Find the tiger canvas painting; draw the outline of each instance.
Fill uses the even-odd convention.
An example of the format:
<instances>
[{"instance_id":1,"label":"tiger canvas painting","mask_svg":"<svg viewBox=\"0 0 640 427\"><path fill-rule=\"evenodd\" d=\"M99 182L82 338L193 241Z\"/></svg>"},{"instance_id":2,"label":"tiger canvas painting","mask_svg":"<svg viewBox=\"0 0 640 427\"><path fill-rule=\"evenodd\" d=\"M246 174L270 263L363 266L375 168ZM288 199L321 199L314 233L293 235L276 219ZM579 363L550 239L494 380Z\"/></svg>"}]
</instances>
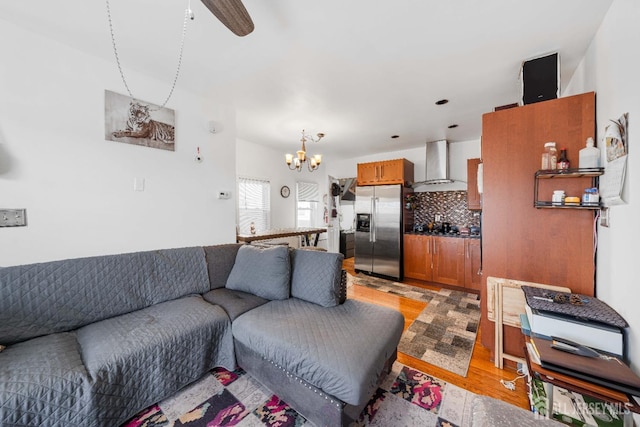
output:
<instances>
[{"instance_id":1,"label":"tiger canvas painting","mask_svg":"<svg viewBox=\"0 0 640 427\"><path fill-rule=\"evenodd\" d=\"M175 111L171 109L162 107L110 91L105 90L105 139L107 140L167 150L175 151Z\"/></svg>"}]
</instances>

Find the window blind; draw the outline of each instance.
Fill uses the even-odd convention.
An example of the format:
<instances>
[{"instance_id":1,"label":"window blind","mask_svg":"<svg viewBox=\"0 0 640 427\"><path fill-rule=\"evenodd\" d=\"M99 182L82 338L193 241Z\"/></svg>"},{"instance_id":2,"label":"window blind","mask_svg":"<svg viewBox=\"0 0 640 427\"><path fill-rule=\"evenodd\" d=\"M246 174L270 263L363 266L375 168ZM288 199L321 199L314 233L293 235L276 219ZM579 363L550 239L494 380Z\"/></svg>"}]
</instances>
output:
<instances>
[{"instance_id":1,"label":"window blind","mask_svg":"<svg viewBox=\"0 0 640 427\"><path fill-rule=\"evenodd\" d=\"M270 181L252 178L240 177L238 183L238 224L239 232L245 234L250 232L250 226L253 221L256 231L264 231L270 229Z\"/></svg>"}]
</instances>

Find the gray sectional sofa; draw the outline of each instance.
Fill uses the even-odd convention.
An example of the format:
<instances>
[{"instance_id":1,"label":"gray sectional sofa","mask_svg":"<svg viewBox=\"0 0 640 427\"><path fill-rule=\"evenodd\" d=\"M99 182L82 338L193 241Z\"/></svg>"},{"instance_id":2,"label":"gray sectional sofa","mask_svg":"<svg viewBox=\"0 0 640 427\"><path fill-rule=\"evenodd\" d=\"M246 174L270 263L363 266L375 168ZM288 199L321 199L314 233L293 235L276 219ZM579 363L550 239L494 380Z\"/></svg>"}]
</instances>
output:
<instances>
[{"instance_id":1,"label":"gray sectional sofa","mask_svg":"<svg viewBox=\"0 0 640 427\"><path fill-rule=\"evenodd\" d=\"M357 417L394 360L405 320L398 311L347 299L341 254L290 249L283 247L262 248L232 244L91 257L0 268L0 345L7 347L0 354L0 426L119 426L139 411L171 395L218 366L231 370L240 366L317 425L344 425Z\"/></svg>"}]
</instances>

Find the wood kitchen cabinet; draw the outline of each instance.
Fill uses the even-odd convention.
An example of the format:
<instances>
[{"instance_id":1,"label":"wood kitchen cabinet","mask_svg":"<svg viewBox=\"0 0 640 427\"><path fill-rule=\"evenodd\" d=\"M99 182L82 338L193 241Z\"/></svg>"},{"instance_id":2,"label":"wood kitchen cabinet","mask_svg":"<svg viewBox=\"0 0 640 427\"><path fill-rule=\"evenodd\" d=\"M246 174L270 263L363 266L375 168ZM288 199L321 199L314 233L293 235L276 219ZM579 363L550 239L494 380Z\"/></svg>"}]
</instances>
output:
<instances>
[{"instance_id":1,"label":"wood kitchen cabinet","mask_svg":"<svg viewBox=\"0 0 640 427\"><path fill-rule=\"evenodd\" d=\"M464 287L471 290L480 291L482 274L481 257L481 247L479 239L470 239L465 239L465 246L464 250L465 254L465 272Z\"/></svg>"},{"instance_id":2,"label":"wood kitchen cabinet","mask_svg":"<svg viewBox=\"0 0 640 427\"><path fill-rule=\"evenodd\" d=\"M453 237L405 234L404 239L404 277L460 287L478 291L480 287L480 276L476 274L480 268L480 243L478 239L469 239Z\"/></svg>"},{"instance_id":3,"label":"wood kitchen cabinet","mask_svg":"<svg viewBox=\"0 0 640 427\"><path fill-rule=\"evenodd\" d=\"M546 141L556 141L558 148L566 148L570 161L576 162L587 138L596 136L595 93L591 92L484 114L482 120L483 202L482 225L482 279L481 292L482 310L481 325L483 346L494 349L494 323L488 318L487 301L487 276L568 287L575 293L593 296L595 291L594 234L594 211L574 209L539 209L535 207L532 191L536 172L541 168L541 155ZM570 195L579 196L590 183L590 178L568 179L544 179L549 188L539 188L543 197L551 197L552 190L563 189ZM506 354L523 355L522 333L518 328L504 326L503 345Z\"/></svg>"},{"instance_id":4,"label":"wood kitchen cabinet","mask_svg":"<svg viewBox=\"0 0 640 427\"><path fill-rule=\"evenodd\" d=\"M481 163L481 159L477 158L467 159L467 204L469 210L482 210L481 195L478 190L478 168Z\"/></svg>"},{"instance_id":5,"label":"wood kitchen cabinet","mask_svg":"<svg viewBox=\"0 0 640 427\"><path fill-rule=\"evenodd\" d=\"M431 256L432 236L420 235L404 234L404 250L403 254L404 262L404 277L427 281L432 281L432 263Z\"/></svg>"},{"instance_id":6,"label":"wood kitchen cabinet","mask_svg":"<svg viewBox=\"0 0 640 427\"><path fill-rule=\"evenodd\" d=\"M363 163L357 164L357 181L358 185L372 185L395 184L410 185L414 180L414 164L406 159L391 160Z\"/></svg>"},{"instance_id":7,"label":"wood kitchen cabinet","mask_svg":"<svg viewBox=\"0 0 640 427\"><path fill-rule=\"evenodd\" d=\"M461 238L432 236L433 242L432 246L433 250L432 254L433 276L432 281L438 283L446 284L454 286L463 286L465 275L465 258L464 254L465 244L465 239Z\"/></svg>"}]
</instances>

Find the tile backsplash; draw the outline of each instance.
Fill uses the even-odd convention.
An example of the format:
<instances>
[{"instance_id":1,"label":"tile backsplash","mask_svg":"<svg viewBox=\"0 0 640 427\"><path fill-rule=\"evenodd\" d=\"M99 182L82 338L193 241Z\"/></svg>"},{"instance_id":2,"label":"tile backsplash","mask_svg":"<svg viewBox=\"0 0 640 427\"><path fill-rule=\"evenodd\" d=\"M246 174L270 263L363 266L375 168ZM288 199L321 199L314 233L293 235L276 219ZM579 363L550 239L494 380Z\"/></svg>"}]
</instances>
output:
<instances>
[{"instance_id":1,"label":"tile backsplash","mask_svg":"<svg viewBox=\"0 0 640 427\"><path fill-rule=\"evenodd\" d=\"M441 222L448 222L453 225L462 226L479 226L480 222L479 211L470 211L467 207L467 191L438 191L434 192L418 192L414 193L416 197L416 206L414 210L414 224L427 224L434 221L437 214L442 216Z\"/></svg>"}]
</instances>

